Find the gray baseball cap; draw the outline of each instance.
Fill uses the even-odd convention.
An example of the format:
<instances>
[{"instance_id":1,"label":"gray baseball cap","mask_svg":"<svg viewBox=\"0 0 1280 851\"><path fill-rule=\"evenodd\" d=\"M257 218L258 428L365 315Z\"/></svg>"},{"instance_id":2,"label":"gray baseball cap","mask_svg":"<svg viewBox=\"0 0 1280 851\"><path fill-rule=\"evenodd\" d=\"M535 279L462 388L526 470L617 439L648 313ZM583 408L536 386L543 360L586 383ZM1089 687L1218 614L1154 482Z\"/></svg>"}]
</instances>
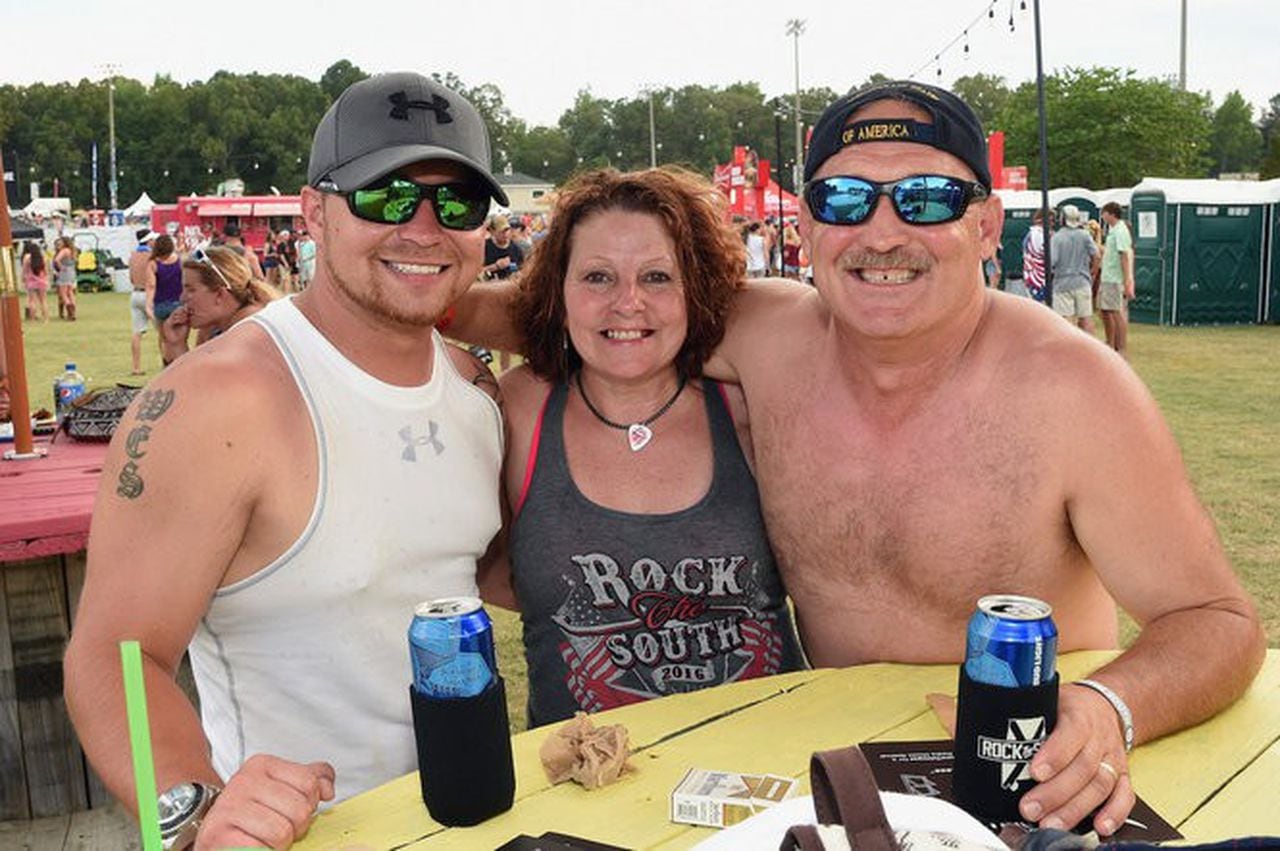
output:
<instances>
[{"instance_id":1,"label":"gray baseball cap","mask_svg":"<svg viewBox=\"0 0 1280 851\"><path fill-rule=\"evenodd\" d=\"M316 187L324 180L340 191L356 190L406 165L429 159L447 160L467 167L484 183L501 206L509 206L508 197L491 173L491 153L487 129L473 105L460 95L417 73L402 72L377 75L350 85L327 110L314 133L308 169L308 183Z\"/></svg>"}]
</instances>

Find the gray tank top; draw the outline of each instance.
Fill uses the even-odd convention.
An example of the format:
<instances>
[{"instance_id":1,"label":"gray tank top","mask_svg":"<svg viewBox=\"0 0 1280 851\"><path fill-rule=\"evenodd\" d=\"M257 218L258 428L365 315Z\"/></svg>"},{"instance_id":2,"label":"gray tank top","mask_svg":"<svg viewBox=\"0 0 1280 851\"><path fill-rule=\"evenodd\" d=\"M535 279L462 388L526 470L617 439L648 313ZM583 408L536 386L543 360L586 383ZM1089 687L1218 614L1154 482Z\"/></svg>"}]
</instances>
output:
<instances>
[{"instance_id":1,"label":"gray tank top","mask_svg":"<svg viewBox=\"0 0 1280 851\"><path fill-rule=\"evenodd\" d=\"M739 446L734 426L718 385L708 381L703 384L714 454L713 480L706 496L689 508L666 514L631 514L594 504L580 492L569 474L563 438L563 419L569 385L555 386L543 411L532 478L509 539L515 589L521 605L530 686L528 712L531 727L569 718L578 710L590 712L723 683L798 669L804 665L785 596L765 533L756 484Z\"/></svg>"}]
</instances>

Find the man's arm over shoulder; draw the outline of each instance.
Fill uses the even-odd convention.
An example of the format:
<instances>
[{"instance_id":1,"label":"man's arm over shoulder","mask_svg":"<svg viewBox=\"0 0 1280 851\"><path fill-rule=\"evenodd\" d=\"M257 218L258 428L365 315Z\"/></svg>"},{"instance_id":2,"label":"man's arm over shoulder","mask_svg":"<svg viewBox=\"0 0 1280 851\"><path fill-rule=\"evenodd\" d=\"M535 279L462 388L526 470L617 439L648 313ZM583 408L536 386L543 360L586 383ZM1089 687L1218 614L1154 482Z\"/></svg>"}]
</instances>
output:
<instances>
[{"instance_id":1,"label":"man's arm over shoulder","mask_svg":"<svg viewBox=\"0 0 1280 851\"><path fill-rule=\"evenodd\" d=\"M474 283L450 308L448 321L442 325L441 332L451 339L510 353L522 353L524 344L511 312L517 291L515 280L507 280Z\"/></svg>"},{"instance_id":2,"label":"man's arm over shoulder","mask_svg":"<svg viewBox=\"0 0 1280 851\"><path fill-rule=\"evenodd\" d=\"M704 374L717 380L742 383L742 375L756 365L772 360L778 348L795 342L795 335L807 333L811 326L813 302L819 298L813 287L787 279L749 279L731 302L723 340L703 367Z\"/></svg>"}]
</instances>

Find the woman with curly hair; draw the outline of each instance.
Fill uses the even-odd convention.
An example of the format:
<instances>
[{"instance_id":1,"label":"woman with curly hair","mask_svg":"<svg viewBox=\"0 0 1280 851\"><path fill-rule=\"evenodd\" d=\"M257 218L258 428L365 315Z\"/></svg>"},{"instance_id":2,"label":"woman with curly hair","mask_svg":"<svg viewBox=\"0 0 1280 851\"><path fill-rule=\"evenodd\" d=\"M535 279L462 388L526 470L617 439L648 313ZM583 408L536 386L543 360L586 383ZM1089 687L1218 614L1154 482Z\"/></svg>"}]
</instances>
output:
<instances>
[{"instance_id":1,"label":"woman with curly hair","mask_svg":"<svg viewBox=\"0 0 1280 851\"><path fill-rule=\"evenodd\" d=\"M512 517L508 529L510 584L522 614L530 684L529 719L532 726L650 698L798 668L803 662L761 515L741 391L701 378L701 366L723 336L726 311L740 283L745 260L742 242L727 224L721 196L707 181L687 171L666 167L631 173L601 170L578 177L561 192L547 235L520 276L514 317L526 341L527 363L501 376L507 427L505 482Z\"/></svg>"}]
</instances>

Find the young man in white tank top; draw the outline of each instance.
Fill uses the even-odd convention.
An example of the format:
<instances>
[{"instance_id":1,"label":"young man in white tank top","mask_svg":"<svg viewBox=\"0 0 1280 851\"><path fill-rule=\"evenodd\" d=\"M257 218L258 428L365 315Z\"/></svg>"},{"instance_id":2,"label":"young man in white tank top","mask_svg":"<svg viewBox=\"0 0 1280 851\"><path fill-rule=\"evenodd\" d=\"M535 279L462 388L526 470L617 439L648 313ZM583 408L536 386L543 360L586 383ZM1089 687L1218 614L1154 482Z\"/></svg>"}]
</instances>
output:
<instances>
[{"instance_id":1,"label":"young man in white tank top","mask_svg":"<svg viewBox=\"0 0 1280 851\"><path fill-rule=\"evenodd\" d=\"M92 529L86 582L66 663L66 700L85 752L112 793L135 809L118 641L142 642L158 789L203 794L214 803L194 811L177 847L286 846L305 832L320 802L353 795L414 769L405 631L414 604L430 597L477 593L476 564L500 526L501 417L494 401L473 382L488 370L467 354L448 348L433 327L477 277L482 261L485 216L491 199L508 202L490 172L490 146L480 115L462 97L417 74L386 74L355 83L335 102L316 129L303 201L304 216L319 248L315 279L304 294L275 304L183 358L150 384L120 424L104 468ZM202 720L173 680L188 644L201 697Z\"/></svg>"}]
</instances>

